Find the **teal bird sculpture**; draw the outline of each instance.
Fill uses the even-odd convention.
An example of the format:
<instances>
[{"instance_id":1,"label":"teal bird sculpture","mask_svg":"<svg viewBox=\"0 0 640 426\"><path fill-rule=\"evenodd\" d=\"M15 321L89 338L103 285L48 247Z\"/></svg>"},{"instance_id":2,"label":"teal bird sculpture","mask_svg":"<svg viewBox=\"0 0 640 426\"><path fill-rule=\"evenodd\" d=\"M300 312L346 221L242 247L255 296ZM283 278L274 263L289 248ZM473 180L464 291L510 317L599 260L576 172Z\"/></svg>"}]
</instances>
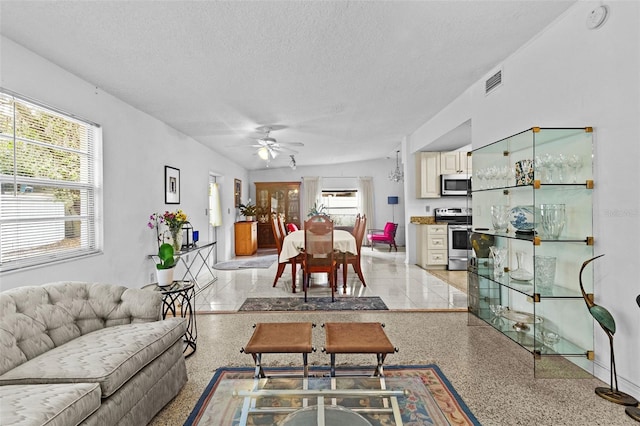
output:
<instances>
[{"instance_id":1,"label":"teal bird sculpture","mask_svg":"<svg viewBox=\"0 0 640 426\"><path fill-rule=\"evenodd\" d=\"M585 291L582 278L583 272L587 265L594 260L605 255L600 255L583 262L579 275L579 283L581 292L590 313L599 324L609 338L610 352L610 387L597 387L594 392L603 398L615 403L623 405L634 406L638 404L637 400L631 396L618 390L617 372L616 371L613 341L613 337L616 331L616 326L614 318L607 309L594 303L594 302Z\"/></svg>"}]
</instances>

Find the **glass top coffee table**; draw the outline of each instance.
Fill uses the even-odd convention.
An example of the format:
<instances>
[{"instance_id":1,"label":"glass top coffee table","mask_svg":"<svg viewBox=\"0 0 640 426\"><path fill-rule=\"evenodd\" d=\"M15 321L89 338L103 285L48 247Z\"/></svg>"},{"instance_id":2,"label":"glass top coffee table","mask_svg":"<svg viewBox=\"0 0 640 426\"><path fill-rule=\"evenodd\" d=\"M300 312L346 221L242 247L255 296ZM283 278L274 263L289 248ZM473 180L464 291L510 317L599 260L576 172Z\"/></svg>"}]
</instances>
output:
<instances>
[{"instance_id":1,"label":"glass top coffee table","mask_svg":"<svg viewBox=\"0 0 640 426\"><path fill-rule=\"evenodd\" d=\"M419 378L367 377L363 376L311 377L272 376L267 378L255 379L225 379L219 383L208 404L208 408L199 420L199 424L216 425L247 425L250 417L255 416L250 424L279 424L287 426L300 425L369 425L368 415L379 420L385 416L388 420L385 424L402 425L401 407L410 403L406 387L424 386Z\"/></svg>"}]
</instances>

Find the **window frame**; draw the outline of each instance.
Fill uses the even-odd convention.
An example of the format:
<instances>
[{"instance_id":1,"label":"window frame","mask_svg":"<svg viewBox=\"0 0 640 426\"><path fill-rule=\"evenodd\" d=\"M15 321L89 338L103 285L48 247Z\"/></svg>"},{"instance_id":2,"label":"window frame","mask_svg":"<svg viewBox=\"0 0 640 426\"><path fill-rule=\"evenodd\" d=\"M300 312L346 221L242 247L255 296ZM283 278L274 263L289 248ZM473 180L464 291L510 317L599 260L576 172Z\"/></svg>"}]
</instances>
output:
<instances>
[{"instance_id":1,"label":"window frame","mask_svg":"<svg viewBox=\"0 0 640 426\"><path fill-rule=\"evenodd\" d=\"M4 174L0 168L0 254L0 274L72 260L102 253L102 167L103 163L102 142L102 129L100 125L0 87L0 96L10 104L0 115L8 118L12 133L0 133L0 140L11 148L0 153L13 163L13 172L8 166ZM17 104L81 128L81 133L77 137L82 139L80 147L74 148L37 138L17 135L16 114ZM78 157L78 164L67 169L70 173L75 172L80 176L77 180L66 178L27 176L24 172L28 167L28 157L20 161L19 146L47 149L57 158L63 158L65 152ZM68 214L66 209L53 208L64 204L65 200L52 197L50 193L67 192L66 202L77 199L77 212ZM45 229L47 222L57 224L46 229L55 228L57 233L64 235L57 245L48 242L52 235L36 232ZM68 236L67 227L73 228L72 237L78 239L75 245L66 244ZM36 188L47 189L40 195L23 193L38 192ZM19 242L21 235L29 242ZM32 134L38 134L36 127ZM24 119L20 126L24 126Z\"/></svg>"}]
</instances>

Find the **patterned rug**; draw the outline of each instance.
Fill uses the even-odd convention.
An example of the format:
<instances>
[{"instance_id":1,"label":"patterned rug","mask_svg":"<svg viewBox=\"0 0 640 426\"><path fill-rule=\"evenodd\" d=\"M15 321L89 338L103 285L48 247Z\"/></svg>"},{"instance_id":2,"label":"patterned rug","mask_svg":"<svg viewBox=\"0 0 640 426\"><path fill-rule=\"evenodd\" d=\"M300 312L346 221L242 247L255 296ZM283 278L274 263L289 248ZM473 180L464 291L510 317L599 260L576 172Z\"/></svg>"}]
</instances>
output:
<instances>
[{"instance_id":1,"label":"patterned rug","mask_svg":"<svg viewBox=\"0 0 640 426\"><path fill-rule=\"evenodd\" d=\"M272 254L274 255L270 255L255 257L251 257L246 259L238 258L233 259L228 261L216 263L212 268L219 270L232 270L252 268L268 269L273 263L277 261L277 254Z\"/></svg>"},{"instance_id":2,"label":"patterned rug","mask_svg":"<svg viewBox=\"0 0 640 426\"><path fill-rule=\"evenodd\" d=\"M238 310L241 311L331 311L354 310L389 310L380 297L336 297L333 303L330 297L308 297L306 304L302 294L298 297L255 298L247 298Z\"/></svg>"},{"instance_id":3,"label":"patterned rug","mask_svg":"<svg viewBox=\"0 0 640 426\"><path fill-rule=\"evenodd\" d=\"M404 396L397 397L403 424L408 426L429 425L481 425L436 365L418 365L414 366L385 366L386 389L405 391ZM255 383L252 379L255 369L247 367L224 367L217 370L187 420L184 426L207 425L240 425L244 397L233 396L234 391L251 390ZM280 424L288 414L285 410L292 412L303 406L303 398L287 395L283 396L262 396L253 400L255 407L276 408L286 412L268 412L249 414L247 425L271 425ZM337 367L337 389L380 389L379 379L361 376L371 374L373 367ZM301 368L279 367L266 370L274 377L260 381L260 389L294 390L302 389ZM382 397L370 396L337 397L336 404L348 408L382 408L384 403ZM327 366L311 366L309 372L309 389L332 389ZM396 425L392 413L378 413L370 414L359 412L374 426ZM315 398L311 397L306 401L309 406L316 405ZM325 405L331 405L331 398L325 397ZM277 377L276 375L288 375L288 377Z\"/></svg>"}]
</instances>

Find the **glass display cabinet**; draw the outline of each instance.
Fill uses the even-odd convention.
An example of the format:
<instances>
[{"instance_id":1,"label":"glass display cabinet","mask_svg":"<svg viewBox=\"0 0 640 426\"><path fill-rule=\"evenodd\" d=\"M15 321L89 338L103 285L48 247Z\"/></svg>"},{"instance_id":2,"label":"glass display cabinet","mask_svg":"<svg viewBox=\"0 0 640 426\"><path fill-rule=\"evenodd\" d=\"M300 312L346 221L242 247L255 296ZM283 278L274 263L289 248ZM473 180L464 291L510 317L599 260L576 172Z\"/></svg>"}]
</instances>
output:
<instances>
[{"instance_id":1,"label":"glass display cabinet","mask_svg":"<svg viewBox=\"0 0 640 426\"><path fill-rule=\"evenodd\" d=\"M593 373L593 320L588 311L579 284L579 272L583 262L594 256L594 240L592 232L593 158L593 128L541 128L535 127L473 151L473 188L468 197L468 204L473 210L473 225L470 236L475 251L468 270L469 310L469 324L488 324L533 354L535 377L586 377ZM583 274L584 289L588 297L593 298L593 274L591 263Z\"/></svg>"},{"instance_id":2,"label":"glass display cabinet","mask_svg":"<svg viewBox=\"0 0 640 426\"><path fill-rule=\"evenodd\" d=\"M286 223L295 223L299 229L301 224L300 209L300 182L256 182L256 201L258 228L257 232L258 248L275 248L276 245L270 223L271 214L274 213L281 215L284 219Z\"/></svg>"}]
</instances>

